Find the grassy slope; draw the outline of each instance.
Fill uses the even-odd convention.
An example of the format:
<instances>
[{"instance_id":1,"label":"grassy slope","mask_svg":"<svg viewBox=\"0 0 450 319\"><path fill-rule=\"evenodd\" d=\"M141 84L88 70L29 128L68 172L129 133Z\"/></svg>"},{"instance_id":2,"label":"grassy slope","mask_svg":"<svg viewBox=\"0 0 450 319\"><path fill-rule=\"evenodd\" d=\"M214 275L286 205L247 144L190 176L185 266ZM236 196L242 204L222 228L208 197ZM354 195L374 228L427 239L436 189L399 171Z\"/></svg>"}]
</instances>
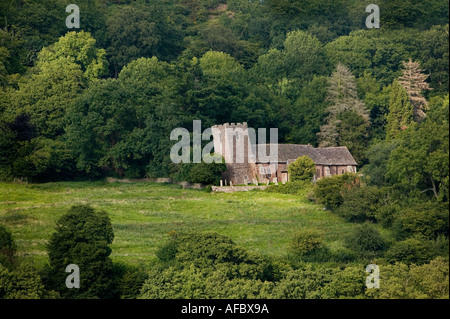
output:
<instances>
[{"instance_id":1,"label":"grassy slope","mask_svg":"<svg viewBox=\"0 0 450 319\"><path fill-rule=\"evenodd\" d=\"M165 241L170 231L194 230L211 230L229 236L238 244L250 250L273 256L282 256L286 254L288 242L293 231L302 227L313 227L324 231L326 243L332 248L342 245L342 237L350 231L353 226L331 213L297 196L260 192L262 191L229 194L219 193L208 193L196 190L183 190L177 186L148 183L125 184L117 183L110 184L99 182L66 182L42 184L12 184L0 183L0 223L7 226L13 233L18 246L18 254L31 261L38 267L47 261L45 246L54 228L55 222L71 205L87 203L96 208L108 212L114 228L115 238L112 247L112 260L130 263L138 263L154 259L156 248Z\"/></svg>"}]
</instances>

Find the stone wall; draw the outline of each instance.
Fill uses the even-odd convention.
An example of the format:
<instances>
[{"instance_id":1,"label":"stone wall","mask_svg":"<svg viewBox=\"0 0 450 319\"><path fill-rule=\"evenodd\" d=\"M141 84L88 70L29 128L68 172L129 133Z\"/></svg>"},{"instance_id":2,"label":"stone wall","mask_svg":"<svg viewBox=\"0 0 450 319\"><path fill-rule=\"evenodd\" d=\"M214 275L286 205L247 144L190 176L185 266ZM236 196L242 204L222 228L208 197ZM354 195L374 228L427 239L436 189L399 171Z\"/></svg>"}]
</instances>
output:
<instances>
[{"instance_id":1,"label":"stone wall","mask_svg":"<svg viewBox=\"0 0 450 319\"><path fill-rule=\"evenodd\" d=\"M212 186L212 191L215 192L221 192L228 193L241 192L252 191L250 190L258 189L263 190L267 188L269 186L226 186L220 187L216 186Z\"/></svg>"},{"instance_id":2,"label":"stone wall","mask_svg":"<svg viewBox=\"0 0 450 319\"><path fill-rule=\"evenodd\" d=\"M183 189L202 189L205 187L203 184L197 183L191 183L183 181L184 182L176 182L169 178L154 178L132 179L120 179L108 177L106 180L107 182L112 183L116 182L123 183L127 183L146 182L161 183L176 184L181 185Z\"/></svg>"}]
</instances>

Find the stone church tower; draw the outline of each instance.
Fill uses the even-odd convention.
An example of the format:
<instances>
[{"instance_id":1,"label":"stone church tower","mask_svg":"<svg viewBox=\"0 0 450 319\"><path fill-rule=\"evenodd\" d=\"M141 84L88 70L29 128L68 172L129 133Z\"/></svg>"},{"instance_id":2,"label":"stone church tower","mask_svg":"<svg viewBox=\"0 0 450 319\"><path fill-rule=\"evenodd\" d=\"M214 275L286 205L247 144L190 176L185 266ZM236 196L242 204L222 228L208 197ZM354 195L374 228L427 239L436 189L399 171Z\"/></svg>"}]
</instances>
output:
<instances>
[{"instance_id":1,"label":"stone church tower","mask_svg":"<svg viewBox=\"0 0 450 319\"><path fill-rule=\"evenodd\" d=\"M228 170L222 175L222 179L228 183L232 180L235 185L240 184L252 183L252 171L251 167L256 161L255 156L255 152L251 145L250 141L252 141L254 146L256 142L251 140L255 137L254 129L248 129L247 123L226 123L222 125L218 125L211 127L213 138L215 153L223 156Z\"/></svg>"}]
</instances>

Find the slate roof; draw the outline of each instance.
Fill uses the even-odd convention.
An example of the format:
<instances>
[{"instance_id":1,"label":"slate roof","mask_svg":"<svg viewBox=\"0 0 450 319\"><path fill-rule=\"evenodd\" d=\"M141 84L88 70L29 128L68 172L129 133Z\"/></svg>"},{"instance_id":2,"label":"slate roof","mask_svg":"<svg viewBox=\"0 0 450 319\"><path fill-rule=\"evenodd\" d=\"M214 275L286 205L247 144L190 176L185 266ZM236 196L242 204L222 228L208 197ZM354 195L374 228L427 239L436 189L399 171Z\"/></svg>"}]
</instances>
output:
<instances>
[{"instance_id":1,"label":"slate roof","mask_svg":"<svg viewBox=\"0 0 450 319\"><path fill-rule=\"evenodd\" d=\"M310 145L290 144L278 144L278 163L289 163L296 160L298 157L308 155L317 165L358 165L346 146L337 147L315 148ZM269 155L269 150L270 144L265 144L266 148L266 154Z\"/></svg>"},{"instance_id":2,"label":"slate roof","mask_svg":"<svg viewBox=\"0 0 450 319\"><path fill-rule=\"evenodd\" d=\"M314 149L325 159L325 165L357 165L357 163L345 145L340 147L334 147L318 148Z\"/></svg>"}]
</instances>

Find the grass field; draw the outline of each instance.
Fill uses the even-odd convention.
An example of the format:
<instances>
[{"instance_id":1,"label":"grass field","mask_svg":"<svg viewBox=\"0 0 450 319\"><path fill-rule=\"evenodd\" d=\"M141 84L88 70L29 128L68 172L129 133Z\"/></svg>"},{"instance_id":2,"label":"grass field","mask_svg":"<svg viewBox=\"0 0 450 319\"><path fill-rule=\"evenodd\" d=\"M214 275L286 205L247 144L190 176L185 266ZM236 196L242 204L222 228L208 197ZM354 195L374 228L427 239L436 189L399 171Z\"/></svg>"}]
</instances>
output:
<instances>
[{"instance_id":1,"label":"grass field","mask_svg":"<svg viewBox=\"0 0 450 319\"><path fill-rule=\"evenodd\" d=\"M18 255L40 268L47 260L46 244L59 217L73 204L89 204L93 207L108 212L114 228L115 237L112 247L113 252L111 256L114 261L136 264L154 259L156 249L167 240L169 231L200 230L214 231L229 236L238 244L250 250L271 256L282 256L286 254L289 240L293 232L303 227L319 229L323 231L327 245L332 249L342 245L342 238L355 226L346 222L332 213L298 196L255 191L229 194L219 193L209 193L197 190L183 189L177 185L172 185L149 183L136 183L132 184L97 182L60 182L43 184L22 184L0 183L0 222L11 230L18 246Z\"/></svg>"}]
</instances>

